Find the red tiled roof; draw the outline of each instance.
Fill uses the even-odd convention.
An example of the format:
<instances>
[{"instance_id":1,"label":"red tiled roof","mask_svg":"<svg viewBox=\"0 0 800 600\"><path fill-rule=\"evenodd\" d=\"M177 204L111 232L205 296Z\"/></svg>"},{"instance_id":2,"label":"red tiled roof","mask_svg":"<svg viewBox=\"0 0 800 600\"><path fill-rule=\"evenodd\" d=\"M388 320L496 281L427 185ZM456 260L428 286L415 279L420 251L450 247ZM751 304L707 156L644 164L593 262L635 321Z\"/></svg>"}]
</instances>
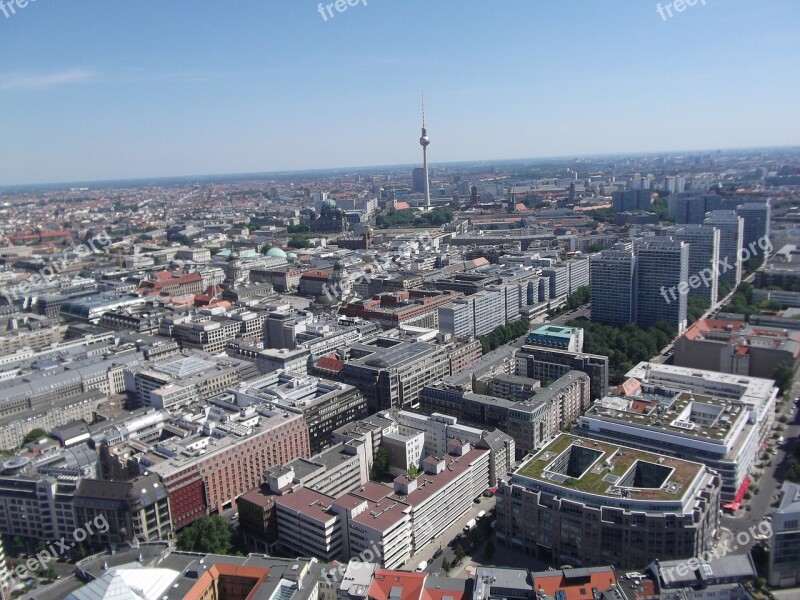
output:
<instances>
[{"instance_id":1,"label":"red tiled roof","mask_svg":"<svg viewBox=\"0 0 800 600\"><path fill-rule=\"evenodd\" d=\"M335 373L341 372L345 365L345 363L338 359L330 356L324 356L316 361L315 367L319 369L324 370Z\"/></svg>"},{"instance_id":2,"label":"red tiled roof","mask_svg":"<svg viewBox=\"0 0 800 600\"><path fill-rule=\"evenodd\" d=\"M554 597L558 591L562 591L566 600L586 600L593 597L592 588L604 591L617 583L614 571L609 568L608 571L594 572L587 578L581 578L579 582L570 583L564 576L563 571L555 571L551 574L535 576L533 580L534 589L537 593L540 588L547 596Z\"/></svg>"},{"instance_id":3,"label":"red tiled roof","mask_svg":"<svg viewBox=\"0 0 800 600\"><path fill-rule=\"evenodd\" d=\"M421 600L427 573L411 573L403 571L397 571L382 569L378 569L369 588L368 597L372 600L388 600L392 592L392 588L399 588L401 592L399 597L393 596L392 600Z\"/></svg>"}]
</instances>

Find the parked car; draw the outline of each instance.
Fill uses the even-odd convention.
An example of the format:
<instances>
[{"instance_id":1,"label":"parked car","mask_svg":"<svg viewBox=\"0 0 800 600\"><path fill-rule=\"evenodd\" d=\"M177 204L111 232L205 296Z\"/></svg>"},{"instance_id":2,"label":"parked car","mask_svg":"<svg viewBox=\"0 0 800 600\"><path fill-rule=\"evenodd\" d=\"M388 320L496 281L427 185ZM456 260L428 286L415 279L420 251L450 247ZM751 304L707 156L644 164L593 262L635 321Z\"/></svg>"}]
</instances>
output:
<instances>
[{"instance_id":1,"label":"parked car","mask_svg":"<svg viewBox=\"0 0 800 600\"><path fill-rule=\"evenodd\" d=\"M464 527L463 530L464 532L468 532L475 527L477 523L475 519L470 519Z\"/></svg>"},{"instance_id":2,"label":"parked car","mask_svg":"<svg viewBox=\"0 0 800 600\"><path fill-rule=\"evenodd\" d=\"M417 566L416 571L416 572L420 572L424 571L427 567L427 561L423 561Z\"/></svg>"},{"instance_id":3,"label":"parked car","mask_svg":"<svg viewBox=\"0 0 800 600\"><path fill-rule=\"evenodd\" d=\"M482 510L477 514L476 519L480 519L484 517L486 514L487 513L483 510Z\"/></svg>"},{"instance_id":4,"label":"parked car","mask_svg":"<svg viewBox=\"0 0 800 600\"><path fill-rule=\"evenodd\" d=\"M435 559L439 557L443 553L443 549L442 548L438 548L434 553L433 555L433 559Z\"/></svg>"}]
</instances>

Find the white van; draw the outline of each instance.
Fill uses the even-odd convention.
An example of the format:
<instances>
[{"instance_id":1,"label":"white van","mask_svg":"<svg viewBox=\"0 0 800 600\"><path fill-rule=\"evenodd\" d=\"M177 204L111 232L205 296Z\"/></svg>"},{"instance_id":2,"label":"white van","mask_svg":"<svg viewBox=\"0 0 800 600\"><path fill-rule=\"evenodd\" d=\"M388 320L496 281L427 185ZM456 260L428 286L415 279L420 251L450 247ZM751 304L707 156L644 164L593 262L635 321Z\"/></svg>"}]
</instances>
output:
<instances>
[{"instance_id":1,"label":"white van","mask_svg":"<svg viewBox=\"0 0 800 600\"><path fill-rule=\"evenodd\" d=\"M423 572L427 567L427 561L422 561L418 566L417 565L416 572Z\"/></svg>"},{"instance_id":2,"label":"white van","mask_svg":"<svg viewBox=\"0 0 800 600\"><path fill-rule=\"evenodd\" d=\"M476 520L474 519L470 519L464 527L464 532L468 532L473 529L476 525Z\"/></svg>"}]
</instances>

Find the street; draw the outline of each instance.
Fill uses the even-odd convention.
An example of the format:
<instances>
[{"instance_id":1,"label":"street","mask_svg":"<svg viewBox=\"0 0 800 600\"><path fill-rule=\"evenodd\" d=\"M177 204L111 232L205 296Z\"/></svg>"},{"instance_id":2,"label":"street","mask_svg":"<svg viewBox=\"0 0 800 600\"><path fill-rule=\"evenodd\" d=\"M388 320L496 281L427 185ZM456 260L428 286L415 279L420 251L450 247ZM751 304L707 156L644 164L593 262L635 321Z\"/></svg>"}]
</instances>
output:
<instances>
[{"instance_id":1,"label":"street","mask_svg":"<svg viewBox=\"0 0 800 600\"><path fill-rule=\"evenodd\" d=\"M776 494L780 489L779 482L783 481L791 459L797 445L800 432L800 423L798 419L797 406L793 399L800 390L800 370L794 377L793 391L785 402L783 412L776 413L775 427L781 425L779 418L784 414L789 421L784 425L785 429L779 434L787 440L781 445L770 435L768 440L770 465L762 470L757 470L760 474L756 482L754 477L750 488L756 485L759 491L751 497L735 515L723 515L721 521L723 527L735 533L746 531L755 526L771 513ZM749 551L755 540L751 540L746 545L735 544L734 554L744 554ZM778 454L772 454L773 448ZM794 414L790 413L794 408Z\"/></svg>"},{"instance_id":2,"label":"street","mask_svg":"<svg viewBox=\"0 0 800 600\"><path fill-rule=\"evenodd\" d=\"M480 496L480 503L473 503L469 510L458 519L435 540L424 547L410 559L405 568L412 571L423 561L427 561L428 565L425 570L430 573L439 573L444 576L442 568L442 560L447 559L451 564L455 556L453 548L449 545L457 536L462 535L464 526L472 519L476 519L479 511L485 511L486 515L481 520L488 526L494 518L495 496L490 497ZM460 565L451 571L451 575L455 575L461 566L462 567L469 561L465 558ZM434 560L433 555L441 548L443 553Z\"/></svg>"}]
</instances>

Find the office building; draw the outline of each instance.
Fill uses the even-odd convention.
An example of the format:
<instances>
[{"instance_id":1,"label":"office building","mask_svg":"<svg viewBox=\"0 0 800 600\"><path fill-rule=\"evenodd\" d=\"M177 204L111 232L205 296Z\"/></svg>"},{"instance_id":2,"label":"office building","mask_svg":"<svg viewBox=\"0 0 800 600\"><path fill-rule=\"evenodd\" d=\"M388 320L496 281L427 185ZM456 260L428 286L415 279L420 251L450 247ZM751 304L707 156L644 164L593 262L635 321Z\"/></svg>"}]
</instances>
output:
<instances>
[{"instance_id":1,"label":"office building","mask_svg":"<svg viewBox=\"0 0 800 600\"><path fill-rule=\"evenodd\" d=\"M733 210L715 210L708 213L704 222L707 225L715 227L720 230L719 271L719 281L726 284L729 289L733 289L741 282L742 266L740 259L743 246L744 232L744 219Z\"/></svg>"},{"instance_id":2,"label":"office building","mask_svg":"<svg viewBox=\"0 0 800 600\"><path fill-rule=\"evenodd\" d=\"M514 468L516 451L514 439L498 429L492 431L460 424L456 417L435 413L429 416L403 410L392 413L392 417L396 420L399 432L405 434L424 433L423 457L445 455L451 439L469 442L473 447L490 450L490 485L494 486Z\"/></svg>"},{"instance_id":3,"label":"office building","mask_svg":"<svg viewBox=\"0 0 800 600\"><path fill-rule=\"evenodd\" d=\"M646 211L650 210L652 203L652 194L649 188L647 189L634 189L617 191L612 194L613 208L614 212L642 211Z\"/></svg>"},{"instance_id":4,"label":"office building","mask_svg":"<svg viewBox=\"0 0 800 600\"><path fill-rule=\"evenodd\" d=\"M714 193L691 192L670 194L667 199L667 205L668 215L674 219L677 224L702 224L708 212L715 211L723 208L723 202L722 197Z\"/></svg>"},{"instance_id":5,"label":"office building","mask_svg":"<svg viewBox=\"0 0 800 600\"><path fill-rule=\"evenodd\" d=\"M168 539L172 529L168 496L158 476L154 475L144 475L129 481L110 481L85 479L80 482L73 501L76 522L82 524L104 519L108 526L107 531L95 530L88 532L90 543L104 546L124 543L136 540L140 542Z\"/></svg>"},{"instance_id":6,"label":"office building","mask_svg":"<svg viewBox=\"0 0 800 600\"><path fill-rule=\"evenodd\" d=\"M355 386L365 395L371 412L394 407L403 408L417 408L419 401L419 394L426 385L450 375L450 363L445 349L425 342L409 342L386 338L379 338L368 344L354 344L349 350L350 358L341 371L341 380Z\"/></svg>"},{"instance_id":7,"label":"office building","mask_svg":"<svg viewBox=\"0 0 800 600\"><path fill-rule=\"evenodd\" d=\"M609 250L592 257L590 262L591 268L591 321L611 325L624 325L634 322L635 317L634 296L635 298L634 280L636 257L632 251L624 250Z\"/></svg>"},{"instance_id":8,"label":"office building","mask_svg":"<svg viewBox=\"0 0 800 600\"><path fill-rule=\"evenodd\" d=\"M783 364L795 371L800 361L800 331L761 325L754 325L741 321L713 319L706 319L695 322L675 343L673 365L764 378L771 378L777 366Z\"/></svg>"},{"instance_id":9,"label":"office building","mask_svg":"<svg viewBox=\"0 0 800 600\"><path fill-rule=\"evenodd\" d=\"M566 265L568 269L569 280L568 289L568 294L574 294L580 287L590 286L590 262L589 258L567 260ZM532 305L532 302L527 303Z\"/></svg>"},{"instance_id":10,"label":"office building","mask_svg":"<svg viewBox=\"0 0 800 600\"><path fill-rule=\"evenodd\" d=\"M627 373L626 397L605 399L594 406L581 417L576 433L692 460L701 460L721 475L721 496L732 509L740 504L751 482L749 475L762 447L771 435L775 417L774 408L778 391L772 380L647 362L642 362Z\"/></svg>"},{"instance_id":11,"label":"office building","mask_svg":"<svg viewBox=\"0 0 800 600\"><path fill-rule=\"evenodd\" d=\"M425 178L426 176L424 168L415 168L412 173L412 191L415 193L419 193L424 194L426 189L426 185Z\"/></svg>"},{"instance_id":12,"label":"office building","mask_svg":"<svg viewBox=\"0 0 800 600\"><path fill-rule=\"evenodd\" d=\"M800 485L784 480L780 492L781 496L779 506L773 511L772 524L773 537L769 540L770 545L768 582L770 586L779 587L795 587L800 585Z\"/></svg>"},{"instance_id":13,"label":"office building","mask_svg":"<svg viewBox=\"0 0 800 600\"><path fill-rule=\"evenodd\" d=\"M221 512L232 506L237 496L255 488L262 482L267 469L277 464L284 464L298 457L310 456L308 429L301 415L271 409L266 405L257 409L241 410L235 404L225 408L227 422L206 422L200 432L155 443L150 450L137 457L139 464L148 471L159 475L168 493L173 527L178 529L211 512Z\"/></svg>"},{"instance_id":14,"label":"office building","mask_svg":"<svg viewBox=\"0 0 800 600\"><path fill-rule=\"evenodd\" d=\"M526 345L515 352L516 366L515 374L539 381L543 386L562 377L572 370L584 372L590 377L590 396L592 400L601 398L608 393L609 361L607 356L589 354L530 345Z\"/></svg>"},{"instance_id":15,"label":"office building","mask_svg":"<svg viewBox=\"0 0 800 600\"><path fill-rule=\"evenodd\" d=\"M244 382L228 390L234 397L237 405L244 407L266 402L279 409L301 414L308 428L311 452L317 454L334 443L332 437L334 430L352 422L365 418L369 415L366 399L362 393L352 385L286 371L277 371L248 384Z\"/></svg>"},{"instance_id":16,"label":"office building","mask_svg":"<svg viewBox=\"0 0 800 600\"><path fill-rule=\"evenodd\" d=\"M405 325L429 328L438 328L438 308L451 302L460 296L458 292L448 291L437 291L408 289L401 291L383 293L368 299L351 302L339 310L340 314L351 317L358 317L376 324L383 329L390 329Z\"/></svg>"},{"instance_id":17,"label":"office building","mask_svg":"<svg viewBox=\"0 0 800 600\"><path fill-rule=\"evenodd\" d=\"M513 473L508 481L501 482L497 497L496 538L512 550L532 555L551 563L578 566L612 564L619 568L636 568L652 556L667 560L701 555L712 546L719 523L719 476L702 464L658 455L619 445L587 440L562 433Z\"/></svg>"},{"instance_id":18,"label":"office building","mask_svg":"<svg viewBox=\"0 0 800 600\"><path fill-rule=\"evenodd\" d=\"M688 243L689 249L689 273L690 283L695 283L699 285L689 286L689 298L694 296L704 298L709 302L709 306L714 306L718 299L719 273L720 230L710 225L687 225L677 229L675 235L676 241Z\"/></svg>"},{"instance_id":19,"label":"office building","mask_svg":"<svg viewBox=\"0 0 800 600\"><path fill-rule=\"evenodd\" d=\"M746 203L742 204L736 208L736 214L743 218L742 247L748 249L751 258L758 258L760 263L766 256L764 248L767 248L771 230L770 229L771 207L769 203L766 203Z\"/></svg>"},{"instance_id":20,"label":"office building","mask_svg":"<svg viewBox=\"0 0 800 600\"><path fill-rule=\"evenodd\" d=\"M466 424L497 428L513 438L518 458L538 448L563 430L570 427L590 404L588 374L576 371L571 371L547 387L540 390L531 398L523 401L516 401L465 391L461 388L440 383L427 386L420 396L420 409L426 413L438 413L456 417Z\"/></svg>"},{"instance_id":21,"label":"office building","mask_svg":"<svg viewBox=\"0 0 800 600\"><path fill-rule=\"evenodd\" d=\"M661 321L667 322L682 334L687 325L689 246L682 242L675 243L658 241L641 244L636 248L635 305L636 324L642 328L649 328Z\"/></svg>"},{"instance_id":22,"label":"office building","mask_svg":"<svg viewBox=\"0 0 800 600\"><path fill-rule=\"evenodd\" d=\"M582 351L584 335L583 329L578 327L568 327L553 325L544 325L531 332L526 338L526 344L578 353Z\"/></svg>"}]
</instances>

